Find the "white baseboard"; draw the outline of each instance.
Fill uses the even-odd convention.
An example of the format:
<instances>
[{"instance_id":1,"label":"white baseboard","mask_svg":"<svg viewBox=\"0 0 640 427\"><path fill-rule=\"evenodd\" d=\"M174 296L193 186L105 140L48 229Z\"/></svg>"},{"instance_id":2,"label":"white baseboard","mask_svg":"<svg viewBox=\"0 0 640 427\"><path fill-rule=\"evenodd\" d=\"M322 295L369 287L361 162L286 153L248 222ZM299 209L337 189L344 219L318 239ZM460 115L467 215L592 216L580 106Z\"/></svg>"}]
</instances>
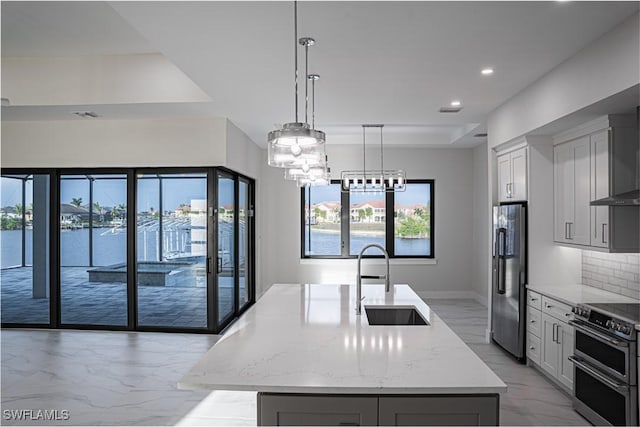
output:
<instances>
[{"instance_id":1,"label":"white baseboard","mask_svg":"<svg viewBox=\"0 0 640 427\"><path fill-rule=\"evenodd\" d=\"M488 306L488 300L487 296L474 291L471 292L474 294L474 299L481 304L486 307Z\"/></svg>"},{"instance_id":2,"label":"white baseboard","mask_svg":"<svg viewBox=\"0 0 640 427\"><path fill-rule=\"evenodd\" d=\"M417 291L416 293L422 298L427 300L430 299L471 299L476 301L486 307L488 303L487 298L474 291L468 290L463 291Z\"/></svg>"}]
</instances>

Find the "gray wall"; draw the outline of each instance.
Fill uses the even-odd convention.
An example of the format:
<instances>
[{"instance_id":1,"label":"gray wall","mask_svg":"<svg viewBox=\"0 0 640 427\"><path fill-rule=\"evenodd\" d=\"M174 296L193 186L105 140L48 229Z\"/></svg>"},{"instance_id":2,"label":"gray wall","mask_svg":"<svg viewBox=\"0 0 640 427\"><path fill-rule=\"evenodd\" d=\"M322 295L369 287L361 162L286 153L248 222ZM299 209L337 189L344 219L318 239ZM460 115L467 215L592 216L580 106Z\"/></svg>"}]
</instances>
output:
<instances>
[{"instance_id":1,"label":"gray wall","mask_svg":"<svg viewBox=\"0 0 640 427\"><path fill-rule=\"evenodd\" d=\"M472 263L471 282L471 287L474 293L478 294L477 299L487 304L488 285L487 280L489 268L487 261L489 249L487 230L490 225L489 213L487 208L488 188L488 183L487 142L473 149L473 193L472 197L473 203L472 207L473 217Z\"/></svg>"},{"instance_id":2,"label":"gray wall","mask_svg":"<svg viewBox=\"0 0 640 427\"><path fill-rule=\"evenodd\" d=\"M408 283L420 294L427 297L475 297L471 289L474 225L473 188L474 172L473 149L449 149L392 147L385 150L385 168L404 168L408 178L435 178L435 264L419 260L392 260L391 276L394 283ZM263 226L263 276L265 284L280 283L355 283L355 260L300 260L300 191L292 182L285 182L281 169L267 168L263 175L265 194L263 208L267 216ZM327 149L333 178L338 180L341 170L362 168L362 154L360 145L328 145ZM367 260L367 269L383 269L374 262ZM375 165L379 161L372 157L371 164Z\"/></svg>"}]
</instances>

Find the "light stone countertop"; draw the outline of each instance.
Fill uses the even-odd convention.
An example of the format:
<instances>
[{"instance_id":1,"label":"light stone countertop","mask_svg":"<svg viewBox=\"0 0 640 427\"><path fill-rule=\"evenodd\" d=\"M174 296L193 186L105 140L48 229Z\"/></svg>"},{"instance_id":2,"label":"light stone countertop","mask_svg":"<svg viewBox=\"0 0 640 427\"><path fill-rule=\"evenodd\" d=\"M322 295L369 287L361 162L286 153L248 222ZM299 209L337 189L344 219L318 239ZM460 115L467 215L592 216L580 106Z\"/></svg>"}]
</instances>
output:
<instances>
[{"instance_id":1,"label":"light stone countertop","mask_svg":"<svg viewBox=\"0 0 640 427\"><path fill-rule=\"evenodd\" d=\"M577 284L528 284L527 288L531 290L555 299L570 305L589 303L638 303L640 300L618 294L589 286Z\"/></svg>"},{"instance_id":2,"label":"light stone countertop","mask_svg":"<svg viewBox=\"0 0 640 427\"><path fill-rule=\"evenodd\" d=\"M506 392L506 385L428 306L408 285L394 285L390 293L384 293L384 285L363 285L363 313L358 317L355 312L355 285L274 284L261 299L234 323L219 342L183 377L178 386L183 389L238 390L285 393L409 394L479 393L486 394ZM427 326L369 326L364 308L368 305L414 306L431 325Z\"/></svg>"}]
</instances>

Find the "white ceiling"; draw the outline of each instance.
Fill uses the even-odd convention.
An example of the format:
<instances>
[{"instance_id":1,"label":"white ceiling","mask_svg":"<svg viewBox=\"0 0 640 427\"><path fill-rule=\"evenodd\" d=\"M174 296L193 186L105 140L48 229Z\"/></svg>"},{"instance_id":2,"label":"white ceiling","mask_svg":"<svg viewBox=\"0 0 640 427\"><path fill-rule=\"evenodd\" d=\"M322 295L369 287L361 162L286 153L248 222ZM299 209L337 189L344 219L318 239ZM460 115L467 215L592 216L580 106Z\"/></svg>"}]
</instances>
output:
<instances>
[{"instance_id":1,"label":"white ceiling","mask_svg":"<svg viewBox=\"0 0 640 427\"><path fill-rule=\"evenodd\" d=\"M317 85L316 126L326 132L328 143L361 143L361 123L385 123L385 143L444 146L470 146L479 140L471 136L479 131L492 110L637 11L639 2L299 2L299 36L313 36L317 42L310 52L310 71L322 75ZM163 53L212 98L207 112L230 118L256 142L264 146L267 132L285 122L293 121L293 2L90 2L50 3L2 2L2 56L128 53L157 51ZM463 101L464 109L458 114L441 114L437 110L455 98ZM480 69L489 64L497 70L492 77L480 76Z\"/></svg>"},{"instance_id":2,"label":"white ceiling","mask_svg":"<svg viewBox=\"0 0 640 427\"><path fill-rule=\"evenodd\" d=\"M1 5L2 36L1 40L2 56L53 56L121 54L158 52L142 36L125 21L105 2L87 2L27 1L23 2L3 1Z\"/></svg>"}]
</instances>

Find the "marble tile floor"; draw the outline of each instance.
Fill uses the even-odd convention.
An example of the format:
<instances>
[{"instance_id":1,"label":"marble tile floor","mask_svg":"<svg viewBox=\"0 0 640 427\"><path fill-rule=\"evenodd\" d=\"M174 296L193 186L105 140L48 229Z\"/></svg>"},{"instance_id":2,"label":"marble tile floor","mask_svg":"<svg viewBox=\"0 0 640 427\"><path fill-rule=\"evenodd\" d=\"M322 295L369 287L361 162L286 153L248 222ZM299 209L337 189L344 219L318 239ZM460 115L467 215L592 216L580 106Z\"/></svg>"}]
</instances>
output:
<instances>
[{"instance_id":1,"label":"marble tile floor","mask_svg":"<svg viewBox=\"0 0 640 427\"><path fill-rule=\"evenodd\" d=\"M521 364L496 345L485 342L485 331L487 327L487 308L473 300L449 299L426 299L427 303L508 386L508 391L501 396L500 425L535 426L591 426L589 422L573 410L571 399L534 368Z\"/></svg>"},{"instance_id":2,"label":"marble tile floor","mask_svg":"<svg viewBox=\"0 0 640 427\"><path fill-rule=\"evenodd\" d=\"M69 324L110 325L127 326L127 317L126 286L122 283L97 283L89 282L85 267L64 267L61 272L61 305L62 323ZM180 287L138 286L138 320L140 325L155 326L205 328L207 320L207 290L203 287ZM4 269L0 271L1 313L3 323L49 324L49 299L32 299L32 269L28 267L20 268ZM220 308L222 313L228 313L232 308L232 287L223 285L220 289ZM244 297L244 289L241 289L240 299Z\"/></svg>"},{"instance_id":3,"label":"marble tile floor","mask_svg":"<svg viewBox=\"0 0 640 427\"><path fill-rule=\"evenodd\" d=\"M46 424L69 425L256 425L255 393L223 391L209 392L177 390L176 383L219 337L209 335L32 330L2 330L2 409L69 409L71 420L64 422L18 422L2 419L2 425L41 425ZM435 299L426 301L449 325L508 385L508 392L501 397L501 425L591 425L571 408L571 400L534 369L518 363L497 346L485 343L486 308L473 300L454 300Z\"/></svg>"}]
</instances>

